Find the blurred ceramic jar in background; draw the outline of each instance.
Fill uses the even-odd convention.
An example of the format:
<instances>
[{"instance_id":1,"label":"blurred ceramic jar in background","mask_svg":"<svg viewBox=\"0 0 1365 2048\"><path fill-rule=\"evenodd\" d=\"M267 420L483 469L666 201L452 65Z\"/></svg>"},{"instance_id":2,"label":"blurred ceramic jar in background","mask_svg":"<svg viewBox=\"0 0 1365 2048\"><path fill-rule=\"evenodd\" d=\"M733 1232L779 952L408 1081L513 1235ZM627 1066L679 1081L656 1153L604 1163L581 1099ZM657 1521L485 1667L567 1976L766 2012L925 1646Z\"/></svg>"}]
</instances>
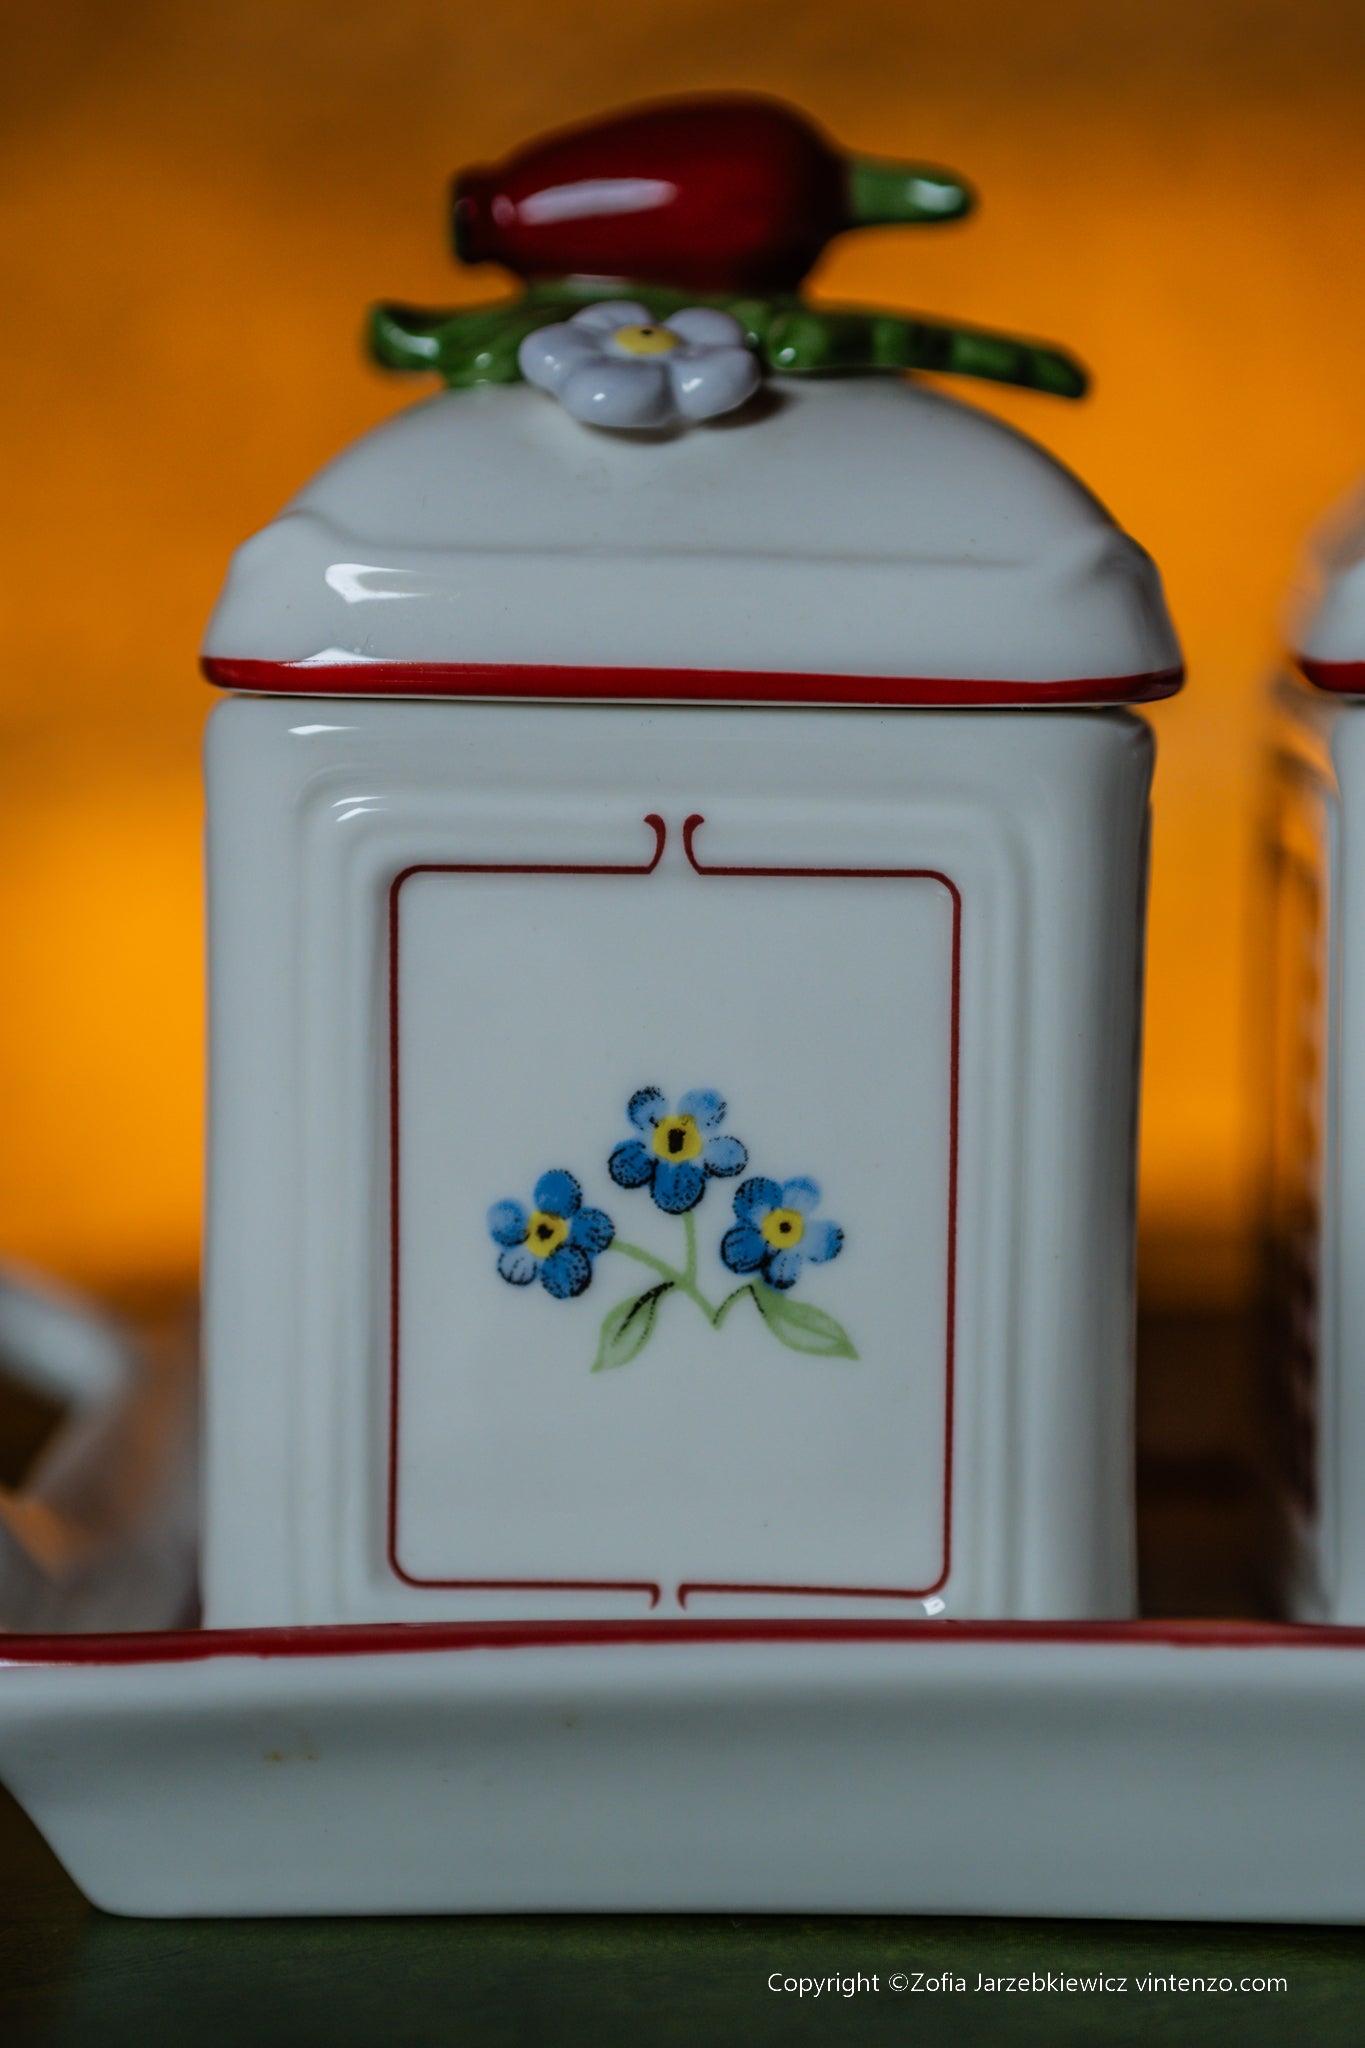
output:
<instances>
[{"instance_id":1,"label":"blurred ceramic jar in background","mask_svg":"<svg viewBox=\"0 0 1365 2048\"><path fill-rule=\"evenodd\" d=\"M1353 1248L1365 1239L1365 1086L1352 1050L1365 1033L1365 492L1357 491L1324 525L1309 556L1292 622L1293 668L1278 683L1267 842L1273 887L1266 953L1268 1201L1265 1232L1272 1442L1286 1566L1284 1602L1298 1618L1365 1624L1365 1268Z\"/></svg>"}]
</instances>

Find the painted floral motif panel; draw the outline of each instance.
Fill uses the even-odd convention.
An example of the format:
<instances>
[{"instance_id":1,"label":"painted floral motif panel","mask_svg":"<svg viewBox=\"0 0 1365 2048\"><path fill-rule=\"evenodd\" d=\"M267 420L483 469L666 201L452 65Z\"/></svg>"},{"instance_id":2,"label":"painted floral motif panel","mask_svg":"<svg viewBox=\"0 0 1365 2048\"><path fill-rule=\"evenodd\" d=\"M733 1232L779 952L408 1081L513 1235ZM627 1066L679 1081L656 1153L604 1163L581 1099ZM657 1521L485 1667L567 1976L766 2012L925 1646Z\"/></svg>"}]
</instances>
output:
<instances>
[{"instance_id":1,"label":"painted floral motif panel","mask_svg":"<svg viewBox=\"0 0 1365 2048\"><path fill-rule=\"evenodd\" d=\"M945 1481L953 904L936 879L712 879L669 867L649 876L420 872L403 884L397 993L401 1208L397 1562L417 1584L520 1581L580 1588L656 1585L666 1607L686 1584L931 1588L941 1572ZM549 1592L544 1612L586 1611Z\"/></svg>"}]
</instances>

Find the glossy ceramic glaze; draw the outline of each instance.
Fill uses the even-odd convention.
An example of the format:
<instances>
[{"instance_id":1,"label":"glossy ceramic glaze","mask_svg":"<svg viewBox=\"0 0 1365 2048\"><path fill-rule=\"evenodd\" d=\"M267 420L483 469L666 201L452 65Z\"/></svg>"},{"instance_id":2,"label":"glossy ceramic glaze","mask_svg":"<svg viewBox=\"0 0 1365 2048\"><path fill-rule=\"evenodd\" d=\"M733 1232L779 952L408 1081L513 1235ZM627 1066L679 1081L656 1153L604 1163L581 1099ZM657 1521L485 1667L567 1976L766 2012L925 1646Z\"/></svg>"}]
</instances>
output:
<instances>
[{"instance_id":1,"label":"glossy ceramic glaze","mask_svg":"<svg viewBox=\"0 0 1365 2048\"><path fill-rule=\"evenodd\" d=\"M231 686L299 691L765 698L781 701L962 703L1135 700L1177 687L1180 658L1154 566L1087 491L1035 443L975 410L898 378L773 383L756 420L740 414L660 440L592 432L529 386L452 393L402 413L337 457L270 526L239 549L204 643L211 674Z\"/></svg>"},{"instance_id":2,"label":"glossy ceramic glaze","mask_svg":"<svg viewBox=\"0 0 1365 2048\"><path fill-rule=\"evenodd\" d=\"M209 738L212 1106L208 1291L207 1604L215 1625L488 1615L818 1611L1072 1615L1129 1611L1132 1142L1150 736L1129 714L892 714L256 699L222 705ZM549 1216L556 1252L577 1210L538 1178L554 1168L652 1265L593 1238L582 1292L508 1283L488 1211L504 1201ZM686 1146L735 1139L692 1207L695 1265L673 1187L611 1168L620 1146L660 1137L631 1099L653 1088L695 1129ZM788 1296L728 1233L781 1211L842 1227L842 1249L802 1269ZM604 1318L682 1270L711 1309L759 1279L718 1328L676 1287L642 1356L595 1374ZM735 1210L751 1178L803 1185ZM807 1309L833 1320L848 1342L812 1342Z\"/></svg>"},{"instance_id":3,"label":"glossy ceramic glaze","mask_svg":"<svg viewBox=\"0 0 1365 2048\"><path fill-rule=\"evenodd\" d=\"M799 116L750 100L644 113L538 146L458 192L463 247L530 274L628 264L628 290L555 276L518 302L452 314L380 309L381 357L468 386L394 419L344 453L238 554L206 641L207 672L231 690L208 734L211 1104L206 1330L204 1634L66 1644L12 1639L0 1653L0 1770L96 1900L122 1911L828 1910L1351 1915L1364 1905L1351 1757L1365 1652L953 1627L964 1618L1130 1615L1134 1149L1151 735L1123 706L1176 689L1181 660L1152 563L1074 478L1021 435L900 378L788 378L783 371L932 363L1078 396L1084 375L1060 352L937 322L803 307L792 289L829 235L855 219L960 211L960 183L840 160ZM637 301L591 312L613 374L575 405L557 367L585 298ZM719 361L696 386L656 365L705 329ZM756 292L725 325L691 293ZM1311 1738L1281 1756L1287 1715Z\"/></svg>"},{"instance_id":4,"label":"glossy ceramic glaze","mask_svg":"<svg viewBox=\"0 0 1365 2048\"><path fill-rule=\"evenodd\" d=\"M1325 1921L1365 1918L1362 1640L1269 1630L871 1631L864 1641L805 1635L739 1641L714 1627L557 1638L549 1632L157 1639L78 1645L0 1647L0 1770L85 1891L106 1910L164 1915L502 1911L873 1912Z\"/></svg>"},{"instance_id":5,"label":"glossy ceramic glaze","mask_svg":"<svg viewBox=\"0 0 1365 2048\"><path fill-rule=\"evenodd\" d=\"M1180 659L1151 563L1082 488L1032 443L965 407L897 381L778 386L756 417L636 440L587 429L535 389L463 392L406 413L344 453L238 555L207 638L215 680L273 694L220 708L208 743L213 1104L209 1239L206 1599L213 1625L512 1616L734 1614L1090 1615L1131 1611L1132 1140L1151 739L1128 714L832 711L826 705L1118 702L1175 688ZM404 702L414 697L623 699L608 703Z\"/></svg>"},{"instance_id":6,"label":"glossy ceramic glaze","mask_svg":"<svg viewBox=\"0 0 1365 2048\"><path fill-rule=\"evenodd\" d=\"M747 344L744 326L725 311L710 307L684 307L667 321L656 321L643 303L624 300L593 303L527 335L519 347L519 365L526 380L551 394L574 417L588 426L651 431L716 418L747 404L762 383L761 367Z\"/></svg>"},{"instance_id":7,"label":"glossy ceramic glaze","mask_svg":"<svg viewBox=\"0 0 1365 2048\"><path fill-rule=\"evenodd\" d=\"M795 288L833 235L856 225L945 222L968 212L973 196L961 178L934 167L844 158L801 113L767 97L734 93L680 100L636 108L536 141L497 166L467 169L454 181L451 221L456 252L464 262L497 261L525 278L577 274L673 283L704 292Z\"/></svg>"}]
</instances>

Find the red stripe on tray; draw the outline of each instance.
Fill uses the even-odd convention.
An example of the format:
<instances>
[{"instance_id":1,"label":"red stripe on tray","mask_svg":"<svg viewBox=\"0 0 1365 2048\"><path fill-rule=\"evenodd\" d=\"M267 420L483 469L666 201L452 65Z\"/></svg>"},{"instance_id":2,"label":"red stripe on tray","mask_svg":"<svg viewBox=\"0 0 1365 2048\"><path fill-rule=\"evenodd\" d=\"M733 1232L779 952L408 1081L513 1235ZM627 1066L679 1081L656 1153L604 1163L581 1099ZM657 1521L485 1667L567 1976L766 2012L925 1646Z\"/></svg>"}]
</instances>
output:
<instances>
[{"instance_id":1,"label":"red stripe on tray","mask_svg":"<svg viewBox=\"0 0 1365 2048\"><path fill-rule=\"evenodd\" d=\"M1238 1650L1331 1649L1365 1651L1364 1627L1276 1624L1239 1621L929 1621L775 1618L478 1622L195 1630L119 1635L0 1636L0 1665L133 1665L192 1662L224 1657L295 1658L526 1649L727 1644L896 1644L941 1649L973 1644L1130 1646L1157 1645L1179 1648Z\"/></svg>"},{"instance_id":2,"label":"red stripe on tray","mask_svg":"<svg viewBox=\"0 0 1365 2048\"><path fill-rule=\"evenodd\" d=\"M1183 667L1117 677L1035 681L841 675L756 671L541 665L511 665L374 661L328 664L205 656L200 664L207 679L221 688L263 694L646 700L962 708L998 708L1035 704L1124 704L1162 700L1178 691L1184 679Z\"/></svg>"}]
</instances>

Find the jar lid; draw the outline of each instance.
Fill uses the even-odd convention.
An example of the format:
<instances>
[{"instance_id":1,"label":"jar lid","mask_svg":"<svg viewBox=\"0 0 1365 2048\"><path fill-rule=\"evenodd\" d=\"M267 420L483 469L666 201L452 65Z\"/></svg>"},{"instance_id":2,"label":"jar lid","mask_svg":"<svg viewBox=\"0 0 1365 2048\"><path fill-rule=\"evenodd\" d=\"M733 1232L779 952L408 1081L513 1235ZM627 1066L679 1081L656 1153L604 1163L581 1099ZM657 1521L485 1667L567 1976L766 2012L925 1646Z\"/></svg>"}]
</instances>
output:
<instances>
[{"instance_id":1,"label":"jar lid","mask_svg":"<svg viewBox=\"0 0 1365 2048\"><path fill-rule=\"evenodd\" d=\"M1298 583L1289 637L1299 666L1307 679L1325 691L1365 697L1365 487L1363 483L1347 496L1313 536Z\"/></svg>"},{"instance_id":2,"label":"jar lid","mask_svg":"<svg viewBox=\"0 0 1365 2048\"><path fill-rule=\"evenodd\" d=\"M1026 437L971 407L902 378L772 378L746 412L675 433L624 436L582 426L530 384L449 392L403 412L344 451L271 523L238 550L206 636L203 668L222 687L265 693L949 706L1095 705L1155 700L1180 687L1182 660L1153 562L1064 467Z\"/></svg>"}]
</instances>

